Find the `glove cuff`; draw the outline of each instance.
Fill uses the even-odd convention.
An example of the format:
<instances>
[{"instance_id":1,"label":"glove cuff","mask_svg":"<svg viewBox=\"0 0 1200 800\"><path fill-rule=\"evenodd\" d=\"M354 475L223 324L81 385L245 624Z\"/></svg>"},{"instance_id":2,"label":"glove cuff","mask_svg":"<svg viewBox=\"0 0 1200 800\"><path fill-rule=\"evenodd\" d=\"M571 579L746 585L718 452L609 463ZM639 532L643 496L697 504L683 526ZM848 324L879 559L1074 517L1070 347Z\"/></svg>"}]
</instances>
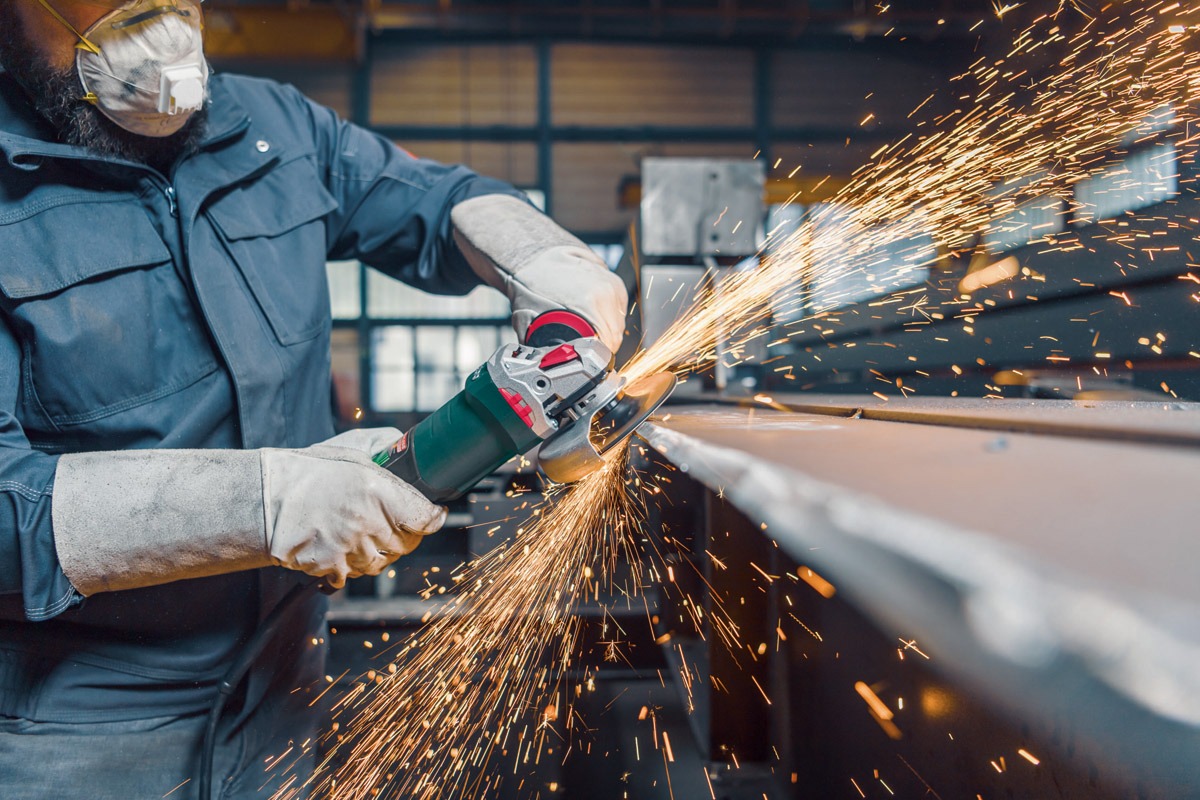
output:
<instances>
[{"instance_id":1,"label":"glove cuff","mask_svg":"<svg viewBox=\"0 0 1200 800\"><path fill-rule=\"evenodd\" d=\"M259 452L255 451L215 450L137 450L63 455L58 461L52 503L52 518L56 550L65 575L82 595L146 587L181 580L270 566L267 550Z\"/></svg>"},{"instance_id":2,"label":"glove cuff","mask_svg":"<svg viewBox=\"0 0 1200 800\"><path fill-rule=\"evenodd\" d=\"M485 195L467 200L455 206L451 213L455 242L476 274L491 286L505 293L512 305L514 330L523 341L528 323L540 313L561 308L579 314L595 328L601 340L615 353L623 337L628 298L624 284L588 246L536 209L509 195Z\"/></svg>"},{"instance_id":3,"label":"glove cuff","mask_svg":"<svg viewBox=\"0 0 1200 800\"><path fill-rule=\"evenodd\" d=\"M508 281L536 259L538 255L549 248L567 246L588 249L584 243L535 208L513 196L494 194L472 198L455 205L451 211L454 240L475 273L491 286L507 293Z\"/></svg>"}]
</instances>

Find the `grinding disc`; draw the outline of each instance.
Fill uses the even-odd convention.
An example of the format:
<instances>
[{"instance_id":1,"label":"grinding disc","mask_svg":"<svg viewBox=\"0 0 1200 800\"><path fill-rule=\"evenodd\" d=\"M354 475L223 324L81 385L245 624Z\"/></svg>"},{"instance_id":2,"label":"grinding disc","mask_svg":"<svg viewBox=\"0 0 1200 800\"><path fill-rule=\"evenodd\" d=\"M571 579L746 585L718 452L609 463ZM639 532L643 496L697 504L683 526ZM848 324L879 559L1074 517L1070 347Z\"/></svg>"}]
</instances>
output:
<instances>
[{"instance_id":1,"label":"grinding disc","mask_svg":"<svg viewBox=\"0 0 1200 800\"><path fill-rule=\"evenodd\" d=\"M621 391L611 407L598 414L592 425L590 439L598 453L603 454L626 441L638 426L647 420L671 394L677 383L675 375L667 371L646 376L629 384Z\"/></svg>"}]
</instances>

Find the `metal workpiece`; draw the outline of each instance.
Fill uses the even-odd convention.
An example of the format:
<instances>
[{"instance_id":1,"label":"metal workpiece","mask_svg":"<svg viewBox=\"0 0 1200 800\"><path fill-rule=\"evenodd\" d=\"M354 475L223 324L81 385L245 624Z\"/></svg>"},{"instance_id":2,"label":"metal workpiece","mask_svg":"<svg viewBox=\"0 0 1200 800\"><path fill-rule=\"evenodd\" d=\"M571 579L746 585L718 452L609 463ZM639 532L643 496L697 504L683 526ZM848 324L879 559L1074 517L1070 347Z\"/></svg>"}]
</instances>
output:
<instances>
[{"instance_id":1,"label":"metal workpiece","mask_svg":"<svg viewBox=\"0 0 1200 800\"><path fill-rule=\"evenodd\" d=\"M816 568L871 625L902 641L918 641L930 668L1025 734L1049 769L1057 764L1056 793L1035 796L1072 796L1070 775L1096 787L1087 797L1192 797L1200 781L1200 589L1195 566L1199 559L1200 411L1183 404L1100 404L926 401L909 404L845 397L808 399L809 411L791 411L778 397L770 400L777 408L717 406L672 408L666 420L642 427L643 436L678 469L739 509L793 560ZM913 763L913 771L944 772L953 766ZM853 691L833 684L821 692Z\"/></svg>"},{"instance_id":2,"label":"metal workpiece","mask_svg":"<svg viewBox=\"0 0 1200 800\"><path fill-rule=\"evenodd\" d=\"M1032 433L1093 440L1125 441L1142 444L1161 444L1200 447L1200 404L1165 398L1153 401L1108 400L1008 399L913 397L891 400L873 395L843 395L804 393L773 393L759 396L754 403L778 410L829 416L1017 433ZM730 400L715 398L721 404L745 405L746 399Z\"/></svg>"}]
</instances>

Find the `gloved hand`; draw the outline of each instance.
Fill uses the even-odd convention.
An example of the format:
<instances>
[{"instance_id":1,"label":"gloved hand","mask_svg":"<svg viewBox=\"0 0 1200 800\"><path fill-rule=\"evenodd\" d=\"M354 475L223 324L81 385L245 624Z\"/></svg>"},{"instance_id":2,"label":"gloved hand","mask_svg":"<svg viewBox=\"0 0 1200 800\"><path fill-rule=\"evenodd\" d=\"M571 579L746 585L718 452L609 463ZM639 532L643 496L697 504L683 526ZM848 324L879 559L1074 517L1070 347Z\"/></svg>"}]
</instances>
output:
<instances>
[{"instance_id":1,"label":"gloved hand","mask_svg":"<svg viewBox=\"0 0 1200 800\"><path fill-rule=\"evenodd\" d=\"M412 487L371 462L372 455L396 443L402 432L393 428L353 430L304 450L262 450L262 481L268 549L274 563L321 578L337 589L349 578L378 574L392 562L415 549L423 537L442 528L447 509L433 504Z\"/></svg>"},{"instance_id":2,"label":"gloved hand","mask_svg":"<svg viewBox=\"0 0 1200 800\"><path fill-rule=\"evenodd\" d=\"M457 204L451 212L455 241L474 271L486 282L507 295L513 307L512 325L522 342L529 324L542 312L560 309L575 312L591 323L603 343L615 353L620 346L624 334L628 297L624 284L590 248L536 209L512 196L495 194L476 197Z\"/></svg>"},{"instance_id":3,"label":"gloved hand","mask_svg":"<svg viewBox=\"0 0 1200 800\"><path fill-rule=\"evenodd\" d=\"M423 535L440 529L446 510L428 502L419 492L372 463L370 457L401 437L398 430L385 428L353 431L308 448L248 450L141 450L63 455L58 462L52 502L52 519L58 560L70 582L84 595L156 585L173 581L277 565L325 578L333 587L341 587L348 577L381 572L390 562L414 549Z\"/></svg>"}]
</instances>

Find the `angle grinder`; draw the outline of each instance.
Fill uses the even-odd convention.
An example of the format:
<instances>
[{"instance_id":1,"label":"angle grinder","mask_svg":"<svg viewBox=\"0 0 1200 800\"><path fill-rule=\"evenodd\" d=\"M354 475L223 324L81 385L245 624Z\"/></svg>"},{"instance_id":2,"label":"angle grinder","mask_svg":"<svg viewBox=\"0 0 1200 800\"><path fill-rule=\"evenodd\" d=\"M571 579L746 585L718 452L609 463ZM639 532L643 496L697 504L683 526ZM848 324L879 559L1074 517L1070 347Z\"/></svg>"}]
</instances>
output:
<instances>
[{"instance_id":1,"label":"angle grinder","mask_svg":"<svg viewBox=\"0 0 1200 800\"><path fill-rule=\"evenodd\" d=\"M594 329L582 318L564 310L541 314L530 324L523 345L503 345L469 377L462 391L372 460L419 490L431 501L442 503L459 498L506 461L540 446L538 465L548 478L559 483L575 482L603 465L605 456L624 444L634 432L669 396L677 383L672 373L659 373L631 382L612 369L613 353L597 338Z\"/></svg>"},{"instance_id":2,"label":"angle grinder","mask_svg":"<svg viewBox=\"0 0 1200 800\"><path fill-rule=\"evenodd\" d=\"M661 373L630 382L612 369L613 355L598 338L590 324L568 311L552 311L538 316L528 328L524 345L503 345L467 381L462 391L372 460L423 493L431 502L444 503L461 497L500 465L541 445L538 465L551 480L561 483L575 482L599 468L669 396L677 383L673 374ZM208 714L197 780L200 800L212 799L212 769L218 726L226 702L294 606L321 584L305 582L294 587L275 607L240 651L218 686L218 694Z\"/></svg>"}]
</instances>

